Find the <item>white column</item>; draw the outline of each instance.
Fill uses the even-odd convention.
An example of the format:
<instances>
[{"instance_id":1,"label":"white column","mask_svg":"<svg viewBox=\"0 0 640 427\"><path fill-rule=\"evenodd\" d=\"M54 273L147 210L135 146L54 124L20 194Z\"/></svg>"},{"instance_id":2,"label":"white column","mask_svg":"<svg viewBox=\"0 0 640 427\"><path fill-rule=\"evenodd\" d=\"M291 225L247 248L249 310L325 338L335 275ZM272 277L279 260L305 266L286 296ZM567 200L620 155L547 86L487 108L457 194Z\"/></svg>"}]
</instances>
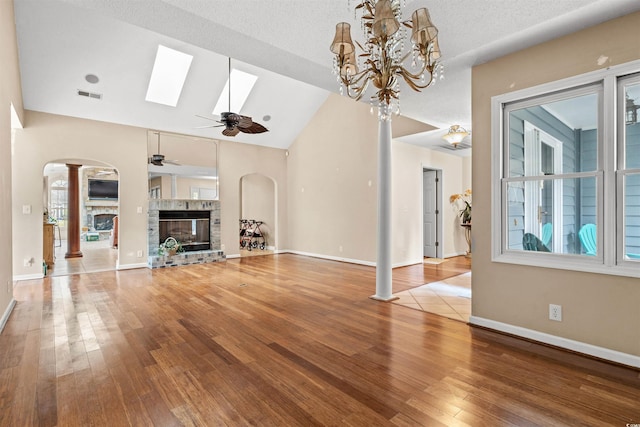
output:
<instances>
[{"instance_id":1,"label":"white column","mask_svg":"<svg viewBox=\"0 0 640 427\"><path fill-rule=\"evenodd\" d=\"M177 187L177 176L174 174L172 174L171 177L171 199L176 199L177 197L178 192Z\"/></svg>"},{"instance_id":2,"label":"white column","mask_svg":"<svg viewBox=\"0 0 640 427\"><path fill-rule=\"evenodd\" d=\"M392 270L391 247L391 119L387 105L381 105L379 113L378 167L378 198L377 221L377 250L376 273L376 294L370 297L381 301L390 301L396 299L392 294Z\"/></svg>"}]
</instances>

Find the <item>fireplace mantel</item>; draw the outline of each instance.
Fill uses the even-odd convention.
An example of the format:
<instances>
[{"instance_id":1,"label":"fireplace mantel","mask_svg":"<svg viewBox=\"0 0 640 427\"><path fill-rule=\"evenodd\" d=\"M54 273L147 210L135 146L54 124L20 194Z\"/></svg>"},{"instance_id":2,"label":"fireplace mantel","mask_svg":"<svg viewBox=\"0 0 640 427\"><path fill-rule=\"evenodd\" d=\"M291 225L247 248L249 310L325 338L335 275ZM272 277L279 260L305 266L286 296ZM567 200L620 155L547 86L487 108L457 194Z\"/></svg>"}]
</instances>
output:
<instances>
[{"instance_id":1,"label":"fireplace mantel","mask_svg":"<svg viewBox=\"0 0 640 427\"><path fill-rule=\"evenodd\" d=\"M169 200L159 199L149 200L148 235L148 267L153 268L222 261L226 259L224 252L221 249L220 216L220 202L209 200L205 201L199 200L189 200L173 199ZM160 211L208 211L210 214L210 235L211 249L180 253L172 256L168 255L159 256L158 253L160 230L159 223L159 215Z\"/></svg>"}]
</instances>

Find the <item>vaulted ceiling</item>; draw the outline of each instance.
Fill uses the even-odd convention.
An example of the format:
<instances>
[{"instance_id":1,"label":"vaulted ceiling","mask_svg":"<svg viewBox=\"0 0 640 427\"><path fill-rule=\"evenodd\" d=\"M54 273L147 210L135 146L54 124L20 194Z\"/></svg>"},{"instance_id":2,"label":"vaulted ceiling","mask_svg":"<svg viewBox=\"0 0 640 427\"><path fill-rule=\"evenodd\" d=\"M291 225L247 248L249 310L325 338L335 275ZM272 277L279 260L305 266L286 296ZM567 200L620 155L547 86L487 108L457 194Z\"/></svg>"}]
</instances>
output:
<instances>
[{"instance_id":1,"label":"vaulted ceiling","mask_svg":"<svg viewBox=\"0 0 640 427\"><path fill-rule=\"evenodd\" d=\"M335 77L331 72L332 55L329 49L336 22L351 22L355 39L360 25L354 21L354 0L90 0L14 0L24 104L27 109L219 139L231 139L221 136L219 128L197 129L211 123L195 115L210 116L219 95L227 79L227 57L233 58L233 67L258 76L258 80L241 113L269 127L269 133L253 135L239 134L235 141L287 149L331 92L339 92ZM416 129L399 140L438 149L444 144L440 137L452 123L471 128L471 67L506 54L640 9L639 0L460 0L436 1L406 0L405 18L417 7L427 6L438 29L446 77L420 94L404 89L401 95L402 115L425 125L407 127ZM158 44L194 55L177 107L146 102L145 96ZM79 90L102 95L100 100L77 95ZM89 83L85 77L88 73L99 77L98 83Z\"/></svg>"}]
</instances>

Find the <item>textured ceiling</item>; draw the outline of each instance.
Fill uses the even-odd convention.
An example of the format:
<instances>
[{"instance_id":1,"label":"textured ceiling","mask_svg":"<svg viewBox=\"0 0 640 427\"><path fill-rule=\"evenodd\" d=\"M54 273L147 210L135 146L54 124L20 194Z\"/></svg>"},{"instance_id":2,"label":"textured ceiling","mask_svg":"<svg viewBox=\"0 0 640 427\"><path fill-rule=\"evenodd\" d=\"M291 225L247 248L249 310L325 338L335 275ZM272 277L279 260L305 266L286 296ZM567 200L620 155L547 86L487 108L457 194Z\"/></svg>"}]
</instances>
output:
<instances>
[{"instance_id":1,"label":"textured ceiling","mask_svg":"<svg viewBox=\"0 0 640 427\"><path fill-rule=\"evenodd\" d=\"M237 68L259 75L259 81L243 112L260 121L264 115L271 115L268 134L237 136L237 141L283 148L288 147L331 92L337 92L337 85L331 71L332 58L329 47L337 21L353 21L354 0L162 0L15 0L15 5L24 100L28 109L114 122L173 132L223 139L217 129L195 130L205 123L194 114L209 115L226 78L226 57L231 55ZM451 124L471 126L471 67L503 55L640 9L639 0L485 0L407 1L404 14L422 6L428 7L439 33L446 78L420 94L403 89L401 103L402 115L437 128L426 127L413 136L403 136L401 140L419 145L436 147L442 144L441 136ZM194 59L180 102L176 108L152 104L143 100L158 43L192 54ZM77 88L104 94L102 101L82 99L75 95ZM83 79L88 72L98 75L102 80L94 86ZM355 39L360 31L357 23L352 26Z\"/></svg>"}]
</instances>

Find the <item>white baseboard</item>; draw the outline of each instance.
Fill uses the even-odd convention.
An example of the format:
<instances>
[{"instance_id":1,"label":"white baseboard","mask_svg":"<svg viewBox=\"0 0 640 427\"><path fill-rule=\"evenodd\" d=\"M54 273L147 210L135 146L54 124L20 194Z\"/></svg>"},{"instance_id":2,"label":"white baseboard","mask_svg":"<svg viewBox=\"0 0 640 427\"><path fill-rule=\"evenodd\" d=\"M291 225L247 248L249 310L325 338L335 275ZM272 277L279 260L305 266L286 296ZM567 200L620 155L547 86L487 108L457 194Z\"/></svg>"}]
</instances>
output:
<instances>
[{"instance_id":1,"label":"white baseboard","mask_svg":"<svg viewBox=\"0 0 640 427\"><path fill-rule=\"evenodd\" d=\"M374 266L375 268L376 263L374 262L345 258L332 256L305 252L293 250L287 250L286 252L295 254L305 256L330 260L350 263L368 266Z\"/></svg>"},{"instance_id":2,"label":"white baseboard","mask_svg":"<svg viewBox=\"0 0 640 427\"><path fill-rule=\"evenodd\" d=\"M15 306L16 302L14 298L12 298L3 315L1 319L0 320L0 333L2 332L11 314L13 309Z\"/></svg>"},{"instance_id":3,"label":"white baseboard","mask_svg":"<svg viewBox=\"0 0 640 427\"><path fill-rule=\"evenodd\" d=\"M445 253L444 258L449 258L458 256L462 256L466 255L466 252L453 252L455 253L446 254Z\"/></svg>"},{"instance_id":4,"label":"white baseboard","mask_svg":"<svg viewBox=\"0 0 640 427\"><path fill-rule=\"evenodd\" d=\"M242 256L239 254L228 254L224 256L227 258L225 259L232 259L239 258Z\"/></svg>"},{"instance_id":5,"label":"white baseboard","mask_svg":"<svg viewBox=\"0 0 640 427\"><path fill-rule=\"evenodd\" d=\"M13 281L21 281L28 280L41 279L45 277L43 273L37 273L33 274L17 275L13 276Z\"/></svg>"},{"instance_id":6,"label":"white baseboard","mask_svg":"<svg viewBox=\"0 0 640 427\"><path fill-rule=\"evenodd\" d=\"M144 268L148 268L148 264L146 263L126 264L120 264L116 261L116 270L124 270L133 269Z\"/></svg>"},{"instance_id":7,"label":"white baseboard","mask_svg":"<svg viewBox=\"0 0 640 427\"><path fill-rule=\"evenodd\" d=\"M469 322L470 324L492 329L514 335L562 348L614 362L633 367L640 368L640 356L625 353L585 343L564 338L529 329L475 316L471 316Z\"/></svg>"},{"instance_id":8,"label":"white baseboard","mask_svg":"<svg viewBox=\"0 0 640 427\"><path fill-rule=\"evenodd\" d=\"M424 260L422 259L415 261L400 262L402 263L393 264L392 267L393 268L405 267L418 264L423 264Z\"/></svg>"}]
</instances>

